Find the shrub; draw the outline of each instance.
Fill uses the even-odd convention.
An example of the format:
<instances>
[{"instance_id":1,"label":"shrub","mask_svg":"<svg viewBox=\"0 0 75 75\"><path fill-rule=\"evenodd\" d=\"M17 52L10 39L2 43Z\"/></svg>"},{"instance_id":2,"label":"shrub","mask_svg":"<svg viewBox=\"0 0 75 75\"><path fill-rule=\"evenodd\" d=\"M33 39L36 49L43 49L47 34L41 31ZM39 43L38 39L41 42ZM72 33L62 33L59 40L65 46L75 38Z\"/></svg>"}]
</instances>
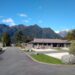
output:
<instances>
[{"instance_id":1,"label":"shrub","mask_svg":"<svg viewBox=\"0 0 75 75\"><path fill-rule=\"evenodd\" d=\"M75 64L75 41L72 41L69 49L69 55L65 55L61 57L63 58L61 59L63 63L68 64Z\"/></svg>"},{"instance_id":2,"label":"shrub","mask_svg":"<svg viewBox=\"0 0 75 75\"><path fill-rule=\"evenodd\" d=\"M73 41L70 46L69 53L75 55L75 41Z\"/></svg>"},{"instance_id":3,"label":"shrub","mask_svg":"<svg viewBox=\"0 0 75 75\"><path fill-rule=\"evenodd\" d=\"M0 48L0 52L2 52L2 48Z\"/></svg>"},{"instance_id":4,"label":"shrub","mask_svg":"<svg viewBox=\"0 0 75 75\"><path fill-rule=\"evenodd\" d=\"M73 55L64 55L64 57L63 55L61 59L62 63L69 64L75 64L75 56Z\"/></svg>"}]
</instances>

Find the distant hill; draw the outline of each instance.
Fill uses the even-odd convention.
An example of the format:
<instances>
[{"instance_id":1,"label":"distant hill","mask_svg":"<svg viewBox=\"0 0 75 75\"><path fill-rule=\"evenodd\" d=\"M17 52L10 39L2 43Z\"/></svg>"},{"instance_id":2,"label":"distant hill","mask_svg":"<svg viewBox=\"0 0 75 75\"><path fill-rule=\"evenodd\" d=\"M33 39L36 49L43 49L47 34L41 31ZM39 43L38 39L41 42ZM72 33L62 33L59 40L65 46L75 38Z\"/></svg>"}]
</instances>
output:
<instances>
[{"instance_id":1,"label":"distant hill","mask_svg":"<svg viewBox=\"0 0 75 75\"><path fill-rule=\"evenodd\" d=\"M42 28L37 25L38 24L28 26L20 24L20 25L11 26L11 27L7 25L3 24L0 24L0 35L1 37L4 32L8 32L9 33L11 37L13 37L17 31L22 31L25 36L32 36L34 38L61 38L61 36L56 33L50 28Z\"/></svg>"},{"instance_id":2,"label":"distant hill","mask_svg":"<svg viewBox=\"0 0 75 75\"><path fill-rule=\"evenodd\" d=\"M65 31L60 31L58 34L62 37L66 37L69 31L63 30Z\"/></svg>"}]
</instances>

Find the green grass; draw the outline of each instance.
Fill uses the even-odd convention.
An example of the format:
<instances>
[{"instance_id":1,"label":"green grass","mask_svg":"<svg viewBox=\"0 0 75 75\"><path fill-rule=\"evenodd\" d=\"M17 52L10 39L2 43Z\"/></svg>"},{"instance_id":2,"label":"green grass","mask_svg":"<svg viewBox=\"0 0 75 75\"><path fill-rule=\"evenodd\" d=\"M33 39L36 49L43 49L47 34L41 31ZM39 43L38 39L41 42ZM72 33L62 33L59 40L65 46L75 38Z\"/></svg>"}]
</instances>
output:
<instances>
[{"instance_id":1,"label":"green grass","mask_svg":"<svg viewBox=\"0 0 75 75\"><path fill-rule=\"evenodd\" d=\"M61 60L57 59L53 57L42 54L34 55L35 54L31 55L32 57L38 61L47 63L58 64L62 64Z\"/></svg>"}]
</instances>

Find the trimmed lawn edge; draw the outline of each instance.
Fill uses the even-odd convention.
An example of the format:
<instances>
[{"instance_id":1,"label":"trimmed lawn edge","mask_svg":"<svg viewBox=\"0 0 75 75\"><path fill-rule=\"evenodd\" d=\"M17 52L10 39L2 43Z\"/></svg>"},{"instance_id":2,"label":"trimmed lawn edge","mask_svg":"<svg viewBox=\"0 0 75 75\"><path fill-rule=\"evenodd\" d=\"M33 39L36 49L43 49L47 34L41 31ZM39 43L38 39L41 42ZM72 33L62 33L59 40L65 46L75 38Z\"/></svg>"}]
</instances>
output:
<instances>
[{"instance_id":1,"label":"trimmed lawn edge","mask_svg":"<svg viewBox=\"0 0 75 75\"><path fill-rule=\"evenodd\" d=\"M50 56L48 56L44 54L37 54L39 55L32 54L31 57L36 60L40 62L51 64L59 64L59 65L64 63L60 62L62 61L58 59Z\"/></svg>"}]
</instances>

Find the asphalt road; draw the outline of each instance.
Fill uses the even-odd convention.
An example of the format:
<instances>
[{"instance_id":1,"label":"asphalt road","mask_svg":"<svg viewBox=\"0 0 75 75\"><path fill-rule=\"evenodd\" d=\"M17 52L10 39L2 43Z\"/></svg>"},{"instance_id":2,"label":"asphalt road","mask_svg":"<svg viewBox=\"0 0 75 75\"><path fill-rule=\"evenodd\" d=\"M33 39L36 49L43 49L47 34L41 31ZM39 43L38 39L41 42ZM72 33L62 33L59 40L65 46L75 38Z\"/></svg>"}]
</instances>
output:
<instances>
[{"instance_id":1,"label":"asphalt road","mask_svg":"<svg viewBox=\"0 0 75 75\"><path fill-rule=\"evenodd\" d=\"M70 66L52 65L43 64L32 61L26 54L17 48L13 47L9 47L9 49L8 47L4 53L0 55L0 75L75 75L75 66L71 66L70 64Z\"/></svg>"}]
</instances>

